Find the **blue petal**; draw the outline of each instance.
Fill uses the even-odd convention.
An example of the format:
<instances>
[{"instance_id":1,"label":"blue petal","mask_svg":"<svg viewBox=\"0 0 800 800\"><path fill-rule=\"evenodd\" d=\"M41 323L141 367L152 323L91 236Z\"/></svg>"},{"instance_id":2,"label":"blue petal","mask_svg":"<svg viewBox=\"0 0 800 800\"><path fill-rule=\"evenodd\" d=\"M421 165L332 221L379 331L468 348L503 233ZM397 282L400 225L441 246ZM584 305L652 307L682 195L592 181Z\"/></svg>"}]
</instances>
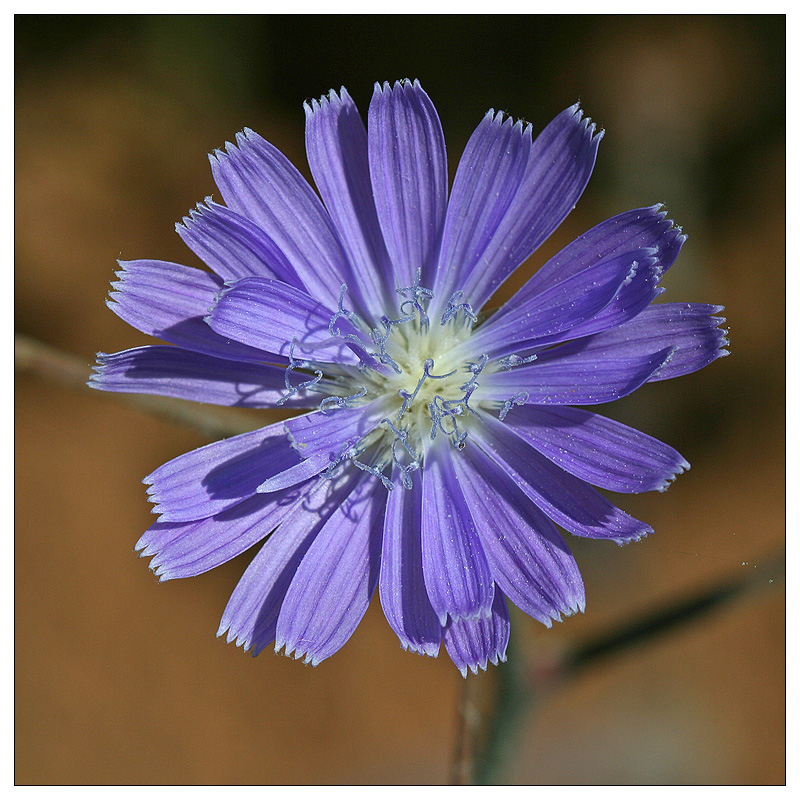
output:
<instances>
[{"instance_id":1,"label":"blue petal","mask_svg":"<svg viewBox=\"0 0 800 800\"><path fill-rule=\"evenodd\" d=\"M143 482L149 484L148 491L149 499L154 505L153 513L161 514L160 521L189 521L209 517L256 493L258 486L268 478L279 474L300 462L300 458L291 445L283 421L272 425L209 444L171 460L146 477Z\"/></svg>"},{"instance_id":2,"label":"blue petal","mask_svg":"<svg viewBox=\"0 0 800 800\"><path fill-rule=\"evenodd\" d=\"M377 213L387 250L394 266L396 287L411 286L422 269L422 285L429 286L437 261L447 202L447 167L444 137L436 110L418 81L407 81L397 81L393 87L386 83L382 86L376 83L368 114L368 142L370 175Z\"/></svg>"},{"instance_id":3,"label":"blue petal","mask_svg":"<svg viewBox=\"0 0 800 800\"><path fill-rule=\"evenodd\" d=\"M524 401L531 404L562 405L574 404L581 405L606 403L628 395L653 378L675 354L675 346L662 350L621 356L600 347L590 353L584 348L572 348L568 344L539 354L533 363L490 374L481 382L481 399L487 398L502 403L515 395L525 395Z\"/></svg>"},{"instance_id":4,"label":"blue petal","mask_svg":"<svg viewBox=\"0 0 800 800\"><path fill-rule=\"evenodd\" d=\"M285 653L314 666L338 651L352 635L367 609L378 579L386 491L376 477L366 474L330 516L308 549L297 569L284 599L278 619L275 640L276 653L285 647Z\"/></svg>"},{"instance_id":5,"label":"blue petal","mask_svg":"<svg viewBox=\"0 0 800 800\"><path fill-rule=\"evenodd\" d=\"M298 463L268 478L257 486L256 492L268 494L301 484L324 471L330 464L329 460L321 454L317 454Z\"/></svg>"},{"instance_id":6,"label":"blue petal","mask_svg":"<svg viewBox=\"0 0 800 800\"><path fill-rule=\"evenodd\" d=\"M281 250L259 227L246 218L206 197L206 204L200 204L176 226L176 230L183 240L212 270L226 281L246 277L259 277L276 278L299 288L305 288Z\"/></svg>"},{"instance_id":7,"label":"blue petal","mask_svg":"<svg viewBox=\"0 0 800 800\"><path fill-rule=\"evenodd\" d=\"M587 484L558 467L531 447L512 429L488 416L484 416L482 426L475 430L471 438L478 443L482 450L511 477L518 488L555 522L574 535L592 538L609 539L621 544L639 539L653 532L651 528L622 511Z\"/></svg>"},{"instance_id":8,"label":"blue petal","mask_svg":"<svg viewBox=\"0 0 800 800\"><path fill-rule=\"evenodd\" d=\"M365 307L375 310L388 309L387 296L394 296L395 283L391 265L377 216L370 180L366 131L356 106L343 86L338 96L332 89L328 95L304 104L306 116L306 149L311 170L323 200L339 232L342 245L358 278L351 291L360 292ZM379 315L371 320L375 326L379 320Z\"/></svg>"},{"instance_id":9,"label":"blue petal","mask_svg":"<svg viewBox=\"0 0 800 800\"><path fill-rule=\"evenodd\" d=\"M283 154L252 130L246 129L236 137L236 145L226 143L227 152L217 150L210 158L215 180L227 205L256 224L281 251L310 294L335 309L341 283L353 283L346 256L341 248L333 223L316 194L299 172Z\"/></svg>"},{"instance_id":10,"label":"blue petal","mask_svg":"<svg viewBox=\"0 0 800 800\"><path fill-rule=\"evenodd\" d=\"M274 406L286 392L284 377L285 369L270 365L222 359L177 347L156 345L135 348L112 354L98 353L94 374L90 377L89 386L104 391L161 395L220 405L259 408ZM309 405L304 391L290 399L290 406Z\"/></svg>"},{"instance_id":11,"label":"blue petal","mask_svg":"<svg viewBox=\"0 0 800 800\"><path fill-rule=\"evenodd\" d=\"M718 327L725 322L724 317L714 316L723 310L722 306L685 303L664 303L650 306L632 320L612 329L568 343L559 348L565 359L578 357L584 360L598 359L633 360L659 348L671 347L675 349L668 362L648 378L649 382L678 377L701 369L720 357L728 355L727 331Z\"/></svg>"},{"instance_id":12,"label":"blue petal","mask_svg":"<svg viewBox=\"0 0 800 800\"><path fill-rule=\"evenodd\" d=\"M648 259L646 263L640 263L629 281L624 283L612 301L594 317L588 320L551 337L545 337L529 344L539 347L589 335L620 325L634 318L666 290L658 285L663 273L663 268L657 259Z\"/></svg>"},{"instance_id":13,"label":"blue petal","mask_svg":"<svg viewBox=\"0 0 800 800\"><path fill-rule=\"evenodd\" d=\"M246 361L269 361L269 357L263 350L247 346L222 337L209 328L204 319L223 285L222 280L213 274L174 263L154 260L120 261L121 271L116 273L119 280L113 283L108 303L110 309L130 325L145 333L182 347L217 357Z\"/></svg>"},{"instance_id":14,"label":"blue petal","mask_svg":"<svg viewBox=\"0 0 800 800\"><path fill-rule=\"evenodd\" d=\"M260 495L251 497L206 519L183 522L158 522L145 532L135 547L142 557L153 556L148 567L163 581L195 576L219 566L242 553L254 544L263 539L293 511L308 487L303 486L267 497Z\"/></svg>"},{"instance_id":15,"label":"blue petal","mask_svg":"<svg viewBox=\"0 0 800 800\"><path fill-rule=\"evenodd\" d=\"M512 118L490 109L475 130L467 144L458 166L442 238L442 246L433 288L436 296L445 299L451 296L478 264L486 264L482 256L489 246L496 226L507 212L526 174L533 144L530 124L524 125L520 120L515 124Z\"/></svg>"},{"instance_id":16,"label":"blue petal","mask_svg":"<svg viewBox=\"0 0 800 800\"><path fill-rule=\"evenodd\" d=\"M443 630L443 640L448 653L465 679L469 670L476 675L479 668L485 671L489 662L496 665L501 661L505 661L510 631L510 622L505 599L500 589L495 589L490 616L472 619L450 620Z\"/></svg>"},{"instance_id":17,"label":"blue petal","mask_svg":"<svg viewBox=\"0 0 800 800\"><path fill-rule=\"evenodd\" d=\"M675 262L686 237L667 215L660 204L649 207L632 210L615 216L599 224L570 243L538 270L497 314L502 315L528 302L531 298L557 283L599 261L634 249L656 247L658 252L656 257L663 273Z\"/></svg>"},{"instance_id":18,"label":"blue petal","mask_svg":"<svg viewBox=\"0 0 800 800\"><path fill-rule=\"evenodd\" d=\"M478 448L467 446L458 458L453 459L456 470L488 561L493 579L507 597L520 609L549 627L553 620L561 621L561 614L569 616L584 608L585 598L583 583L575 560L552 522L514 484L511 478Z\"/></svg>"},{"instance_id":19,"label":"blue petal","mask_svg":"<svg viewBox=\"0 0 800 800\"><path fill-rule=\"evenodd\" d=\"M421 539L423 571L426 589L432 606L443 626L449 617L455 619L487 616L490 612L494 589L487 561L479 540L475 525L453 468L450 444L442 436L427 450L422 478L423 490Z\"/></svg>"},{"instance_id":20,"label":"blue petal","mask_svg":"<svg viewBox=\"0 0 800 800\"><path fill-rule=\"evenodd\" d=\"M410 489L401 488L399 470L395 469L394 480L395 490L388 494L384 525L379 590L381 604L387 621L397 635L404 649L432 656L438 655L441 639L441 627L427 594L424 582L421 549L421 528L422 494L420 480L413 481Z\"/></svg>"},{"instance_id":21,"label":"blue petal","mask_svg":"<svg viewBox=\"0 0 800 800\"><path fill-rule=\"evenodd\" d=\"M641 268L646 271L656 263L652 256L655 250L633 250L599 262L553 285L513 311L500 317L492 317L478 329L469 341L469 346L477 352L485 352L495 355L506 355L525 342L529 345L540 343L528 341L538 339L553 339L594 318L609 305L623 288L632 281Z\"/></svg>"},{"instance_id":22,"label":"blue petal","mask_svg":"<svg viewBox=\"0 0 800 800\"><path fill-rule=\"evenodd\" d=\"M600 487L619 492L664 491L676 476L689 468L689 464L675 449L653 437L610 419L586 410L566 407L549 407L524 405L513 410L506 423L526 441L559 466L579 478Z\"/></svg>"},{"instance_id":23,"label":"blue petal","mask_svg":"<svg viewBox=\"0 0 800 800\"><path fill-rule=\"evenodd\" d=\"M488 176L472 190L493 205L491 215L483 214L469 192L460 193L459 202L452 202L447 214L454 217L451 236L462 226L469 227L477 223L476 212L480 214L484 225L476 243L463 236L476 249L461 253L456 250L450 256L451 260L463 263L452 289L464 291L464 298L476 309L481 308L501 283L556 229L578 201L591 175L602 133L595 134L595 127L576 104L560 114L542 131L528 151L525 171L510 203L504 188L495 182L503 175L502 169ZM498 151L504 137L501 129L494 131L497 139L492 150L492 159L519 158L518 151L507 154ZM462 173L467 175L479 167L468 160ZM448 291L438 293L446 299ZM523 130L518 136L528 136Z\"/></svg>"},{"instance_id":24,"label":"blue petal","mask_svg":"<svg viewBox=\"0 0 800 800\"><path fill-rule=\"evenodd\" d=\"M227 642L234 641L246 651L253 647L255 656L274 639L279 611L291 581L302 558L321 529L353 488L353 477L347 476L335 483L323 480L314 482L301 496L300 502L295 503L281 525L269 538L252 561L237 585L223 614L217 636L227 632Z\"/></svg>"},{"instance_id":25,"label":"blue petal","mask_svg":"<svg viewBox=\"0 0 800 800\"><path fill-rule=\"evenodd\" d=\"M338 409L329 414L319 411L292 418L285 423L297 452L304 460L321 455L327 463L340 461L346 452L374 429L385 415L380 401L374 401L363 406Z\"/></svg>"},{"instance_id":26,"label":"blue petal","mask_svg":"<svg viewBox=\"0 0 800 800\"><path fill-rule=\"evenodd\" d=\"M359 359L349 341L341 337L352 335L362 344L357 346L360 354L369 343L347 318L340 318L335 323L342 336L333 335L329 328L334 313L304 292L280 281L262 278L246 278L235 282L221 291L206 320L211 329L223 336L285 356L289 355L293 341L297 348L296 357L301 359L310 355L316 360L355 364Z\"/></svg>"}]
</instances>

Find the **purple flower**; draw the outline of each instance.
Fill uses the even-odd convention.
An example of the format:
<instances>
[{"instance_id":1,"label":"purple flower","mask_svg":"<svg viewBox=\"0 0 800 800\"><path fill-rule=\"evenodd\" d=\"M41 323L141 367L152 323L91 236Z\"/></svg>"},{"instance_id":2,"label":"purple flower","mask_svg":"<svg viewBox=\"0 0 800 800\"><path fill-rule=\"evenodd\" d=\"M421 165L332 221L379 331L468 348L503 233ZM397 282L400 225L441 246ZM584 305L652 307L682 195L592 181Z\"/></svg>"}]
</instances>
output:
<instances>
[{"instance_id":1,"label":"purple flower","mask_svg":"<svg viewBox=\"0 0 800 800\"><path fill-rule=\"evenodd\" d=\"M130 325L170 343L99 355L91 386L108 391L153 393L230 406L314 409L294 418L199 448L162 465L144 480L158 520L135 546L162 580L198 575L264 541L225 608L218 634L257 653L269 644L314 666L340 649L357 627L377 586L386 618L405 649L435 657L442 643L463 675L504 659L510 628L506 599L547 626L584 608L584 588L578 568L556 525L572 534L624 543L645 537L652 529L619 509L592 486L619 492L661 491L689 466L676 449L581 406L610 402L650 382L690 374L727 352L719 305L654 302L662 274L673 264L686 238L658 205L622 213L591 229L547 262L506 305L493 313L484 308L496 289L552 233L575 205L589 180L602 135L575 104L557 116L534 140L530 125L489 110L466 145L449 198L445 146L437 111L417 81L375 85L366 128L345 88L305 105L307 155L322 201L286 157L250 129L210 157L224 206L208 199L177 226L178 234L212 272L155 260L123 262L108 305Z\"/></svg>"}]
</instances>

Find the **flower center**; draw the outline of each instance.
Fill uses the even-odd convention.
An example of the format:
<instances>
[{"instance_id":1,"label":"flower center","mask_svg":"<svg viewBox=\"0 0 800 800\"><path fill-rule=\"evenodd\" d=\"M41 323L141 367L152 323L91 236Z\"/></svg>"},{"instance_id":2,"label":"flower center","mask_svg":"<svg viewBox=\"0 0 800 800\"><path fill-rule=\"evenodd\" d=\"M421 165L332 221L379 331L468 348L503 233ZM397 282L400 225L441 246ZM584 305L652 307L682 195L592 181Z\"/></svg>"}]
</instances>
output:
<instances>
[{"instance_id":1,"label":"flower center","mask_svg":"<svg viewBox=\"0 0 800 800\"><path fill-rule=\"evenodd\" d=\"M343 285L338 310L331 319L330 331L341 336L337 322L344 316L359 332L359 336L350 334L344 338L352 342L354 351L360 354L358 367L326 365L324 377L319 365L291 360L287 373L298 368L314 371L315 377L296 387L326 393L319 406L322 413L333 414L338 409L372 404L379 414L376 427L345 456L358 466L380 475L388 486L383 470L392 464L399 469L404 487L410 487L409 473L421 467L431 442L442 436L459 450L464 447L479 404L474 394L478 388L480 375L488 363L488 357L482 354L474 361L464 359L463 345L470 337L476 317L469 304L460 302L460 293L455 293L439 318L430 319L426 311L433 292L420 286L419 279L413 286L398 289L397 293L404 298L399 304L399 317L381 317L381 327L371 329L356 315L342 307L346 290ZM374 466L368 466L358 460L358 455L368 450L373 454Z\"/></svg>"},{"instance_id":2,"label":"flower center","mask_svg":"<svg viewBox=\"0 0 800 800\"><path fill-rule=\"evenodd\" d=\"M475 383L470 363L455 355L456 347L470 337L472 320L454 318L443 324L435 324L426 330L415 322L410 327L398 329L396 346L399 351L395 361L401 372L381 377L379 391L386 399L395 425L404 425L413 439L424 449L426 441L435 439L438 434L460 437L468 424L467 417L472 413L468 402Z\"/></svg>"}]
</instances>

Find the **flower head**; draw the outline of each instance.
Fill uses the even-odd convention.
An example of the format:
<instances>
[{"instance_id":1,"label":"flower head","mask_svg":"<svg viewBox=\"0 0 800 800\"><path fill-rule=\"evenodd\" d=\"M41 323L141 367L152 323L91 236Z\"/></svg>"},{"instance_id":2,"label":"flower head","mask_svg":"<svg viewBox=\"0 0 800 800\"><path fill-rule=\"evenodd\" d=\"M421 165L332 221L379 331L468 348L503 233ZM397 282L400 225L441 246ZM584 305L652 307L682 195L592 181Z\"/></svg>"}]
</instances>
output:
<instances>
[{"instance_id":1,"label":"flower head","mask_svg":"<svg viewBox=\"0 0 800 800\"><path fill-rule=\"evenodd\" d=\"M626 543L652 532L592 487L621 492L661 490L690 465L669 445L579 406L610 402L645 384L693 372L726 353L718 305L654 302L661 276L675 261L685 237L658 205L622 213L588 231L547 262L505 306L490 314L485 307L499 285L551 234L575 205L589 180L602 135L575 104L557 116L535 139L529 125L490 110L479 124L461 157L449 197L444 139L436 110L417 81L375 85L366 128L345 88L305 105L307 159L323 202L281 152L249 129L210 157L224 206L208 198L177 226L178 233L211 272L153 259L123 262L108 305L133 327L171 343L100 355L91 385L107 391L155 393L232 406L313 409L287 420L200 448L166 463L144 479L158 519L136 546L161 580L198 575L264 541L225 608L219 633L256 654L269 644L315 665L341 648L357 627L377 586L385 616L405 649L436 656L442 643L463 675L504 658L510 629L506 599L546 625L584 608L584 587L575 561L559 532Z\"/></svg>"}]
</instances>

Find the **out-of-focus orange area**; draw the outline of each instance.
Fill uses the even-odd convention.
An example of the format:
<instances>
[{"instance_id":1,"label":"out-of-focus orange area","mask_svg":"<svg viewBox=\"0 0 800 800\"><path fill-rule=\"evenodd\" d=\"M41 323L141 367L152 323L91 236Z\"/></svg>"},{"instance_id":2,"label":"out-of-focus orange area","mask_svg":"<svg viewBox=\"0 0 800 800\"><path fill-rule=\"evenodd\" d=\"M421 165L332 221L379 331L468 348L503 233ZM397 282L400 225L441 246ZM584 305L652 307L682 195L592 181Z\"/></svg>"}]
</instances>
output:
<instances>
[{"instance_id":1,"label":"out-of-focus orange area","mask_svg":"<svg viewBox=\"0 0 800 800\"><path fill-rule=\"evenodd\" d=\"M470 132L490 106L528 119L538 130L576 98L606 132L593 179L573 214L514 280L515 285L560 247L599 221L629 208L663 202L690 238L666 281L666 300L725 304L733 354L692 376L654 384L602 411L674 444L693 465L665 494L614 497L623 508L654 525L655 537L623 548L605 542L570 539L587 583L587 612L549 630L525 618L511 631L521 649L535 658L744 570L752 574L784 542L784 270L785 258L784 17L732 17L164 17L16 16L16 329L85 359L87 375L95 354L149 343L103 305L118 258L156 258L200 265L173 231L173 224L209 193L220 199L204 155L248 125L277 145L305 172L302 101L345 84L365 114L374 81L419 77L442 116L452 172ZM162 462L205 443L201 435L149 417L107 394L81 394L23 375L16 388L16 781L21 784L446 783L461 677L445 655L435 661L405 653L384 621L377 598L352 639L339 653L315 669L265 651L257 660L213 638L223 607L253 552L198 578L159 585L132 547L152 520L140 480ZM759 590L637 650L605 661L553 692L528 714L509 754L504 780L515 783L776 784L784 778L784 591L765 577ZM492 671L476 680L489 691Z\"/></svg>"}]
</instances>

